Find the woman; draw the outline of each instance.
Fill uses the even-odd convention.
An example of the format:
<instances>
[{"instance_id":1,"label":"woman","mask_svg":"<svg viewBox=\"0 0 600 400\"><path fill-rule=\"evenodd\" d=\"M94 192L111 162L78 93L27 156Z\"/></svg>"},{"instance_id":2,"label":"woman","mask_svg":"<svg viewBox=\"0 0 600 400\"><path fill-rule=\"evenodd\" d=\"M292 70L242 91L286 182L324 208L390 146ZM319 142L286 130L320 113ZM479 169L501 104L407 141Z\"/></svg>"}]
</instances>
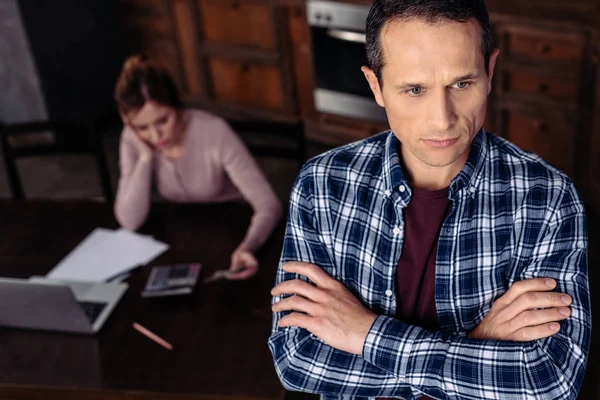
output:
<instances>
[{"instance_id":1,"label":"woman","mask_svg":"<svg viewBox=\"0 0 600 400\"><path fill-rule=\"evenodd\" d=\"M230 270L246 267L243 271L231 275L228 279L246 279L257 273L258 265L254 253L269 236L282 214L281 205L257 164L242 142L223 119L204 111L184 108L176 87L167 71L141 56L133 56L126 61L116 86L115 99L124 124L120 144L120 175L114 211L118 222L127 229L137 230L147 218L151 204L151 190L154 179L163 198L176 202L221 202L244 199L252 206L254 213L245 237L232 254Z\"/></svg>"}]
</instances>

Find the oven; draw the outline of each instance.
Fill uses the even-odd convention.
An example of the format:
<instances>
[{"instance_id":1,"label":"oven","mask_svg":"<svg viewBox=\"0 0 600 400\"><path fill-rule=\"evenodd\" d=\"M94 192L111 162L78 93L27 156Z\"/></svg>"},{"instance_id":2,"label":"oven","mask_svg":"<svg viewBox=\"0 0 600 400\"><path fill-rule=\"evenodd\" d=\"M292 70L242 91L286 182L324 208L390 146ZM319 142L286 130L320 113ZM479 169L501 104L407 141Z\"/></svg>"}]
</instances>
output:
<instances>
[{"instance_id":1,"label":"oven","mask_svg":"<svg viewBox=\"0 0 600 400\"><path fill-rule=\"evenodd\" d=\"M365 46L365 23L370 6L356 5L330 1L314 0L309 0L307 4L307 15L311 33L316 84L314 95L316 109L321 112L355 118L387 123L386 111L376 103L367 81L360 69L363 65L367 65Z\"/></svg>"}]
</instances>

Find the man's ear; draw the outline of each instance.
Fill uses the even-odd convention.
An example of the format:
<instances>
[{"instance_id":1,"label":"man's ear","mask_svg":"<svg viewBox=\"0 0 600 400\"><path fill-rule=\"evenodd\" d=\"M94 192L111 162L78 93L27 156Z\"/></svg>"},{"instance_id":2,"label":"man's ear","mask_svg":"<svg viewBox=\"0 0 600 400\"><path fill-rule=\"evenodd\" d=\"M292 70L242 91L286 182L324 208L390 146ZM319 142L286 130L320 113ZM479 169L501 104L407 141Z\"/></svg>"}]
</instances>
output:
<instances>
[{"instance_id":1,"label":"man's ear","mask_svg":"<svg viewBox=\"0 0 600 400\"><path fill-rule=\"evenodd\" d=\"M366 66L362 66L361 70L364 74L374 95L375 99L379 106L385 107L381 89L378 79L373 70Z\"/></svg>"},{"instance_id":2,"label":"man's ear","mask_svg":"<svg viewBox=\"0 0 600 400\"><path fill-rule=\"evenodd\" d=\"M492 79L494 75L495 67L498 55L500 50L497 48L491 53L488 68L489 73L488 74L488 89L487 94L489 95L492 89Z\"/></svg>"}]
</instances>

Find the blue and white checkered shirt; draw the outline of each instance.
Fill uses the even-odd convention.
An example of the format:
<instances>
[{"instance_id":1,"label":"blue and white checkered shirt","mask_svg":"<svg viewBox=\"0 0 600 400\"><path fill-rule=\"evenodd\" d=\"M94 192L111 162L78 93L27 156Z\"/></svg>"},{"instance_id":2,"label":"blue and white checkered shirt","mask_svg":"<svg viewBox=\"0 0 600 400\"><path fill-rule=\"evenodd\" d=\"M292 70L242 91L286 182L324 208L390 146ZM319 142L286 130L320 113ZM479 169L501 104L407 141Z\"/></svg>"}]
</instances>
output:
<instances>
[{"instance_id":1,"label":"blue and white checkered shirt","mask_svg":"<svg viewBox=\"0 0 600 400\"><path fill-rule=\"evenodd\" d=\"M287 389L321 394L327 398L349 398L397 397L414 400L424 394L437 399L575 399L584 375L591 331L591 317L587 269L587 232L584 208L570 179L535 155L522 151L507 141L481 130L474 140L467 163L450 184L449 191L452 209L443 223L439 239L436 269L436 306L442 330L433 332L395 320L397 266L402 253L405 228L402 211L410 201L412 191L400 168L395 135L389 132L330 151L311 160L304 166L292 190L287 226L281 263L297 260L314 263L343 284L369 308L379 316L368 333L361 357L334 349L306 330L299 328L279 328L276 324L283 314L275 312L269 344L280 380ZM479 324L497 299L515 282L536 277L553 278L558 282L557 291L572 295L572 315L561 323L561 330L550 338L527 342L469 339L466 335ZM282 271L280 263L276 283L299 277Z\"/></svg>"}]
</instances>

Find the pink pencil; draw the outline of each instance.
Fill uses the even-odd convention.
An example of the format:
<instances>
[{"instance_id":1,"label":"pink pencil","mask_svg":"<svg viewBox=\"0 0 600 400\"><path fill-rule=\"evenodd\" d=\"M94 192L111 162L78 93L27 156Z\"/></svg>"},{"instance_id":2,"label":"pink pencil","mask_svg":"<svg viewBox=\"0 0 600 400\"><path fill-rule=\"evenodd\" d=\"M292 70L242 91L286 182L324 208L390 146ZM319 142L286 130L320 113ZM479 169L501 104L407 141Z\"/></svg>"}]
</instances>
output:
<instances>
[{"instance_id":1,"label":"pink pencil","mask_svg":"<svg viewBox=\"0 0 600 400\"><path fill-rule=\"evenodd\" d=\"M144 335L158 344L169 350L173 350L173 346L169 343L138 323L134 322L132 327Z\"/></svg>"}]
</instances>

